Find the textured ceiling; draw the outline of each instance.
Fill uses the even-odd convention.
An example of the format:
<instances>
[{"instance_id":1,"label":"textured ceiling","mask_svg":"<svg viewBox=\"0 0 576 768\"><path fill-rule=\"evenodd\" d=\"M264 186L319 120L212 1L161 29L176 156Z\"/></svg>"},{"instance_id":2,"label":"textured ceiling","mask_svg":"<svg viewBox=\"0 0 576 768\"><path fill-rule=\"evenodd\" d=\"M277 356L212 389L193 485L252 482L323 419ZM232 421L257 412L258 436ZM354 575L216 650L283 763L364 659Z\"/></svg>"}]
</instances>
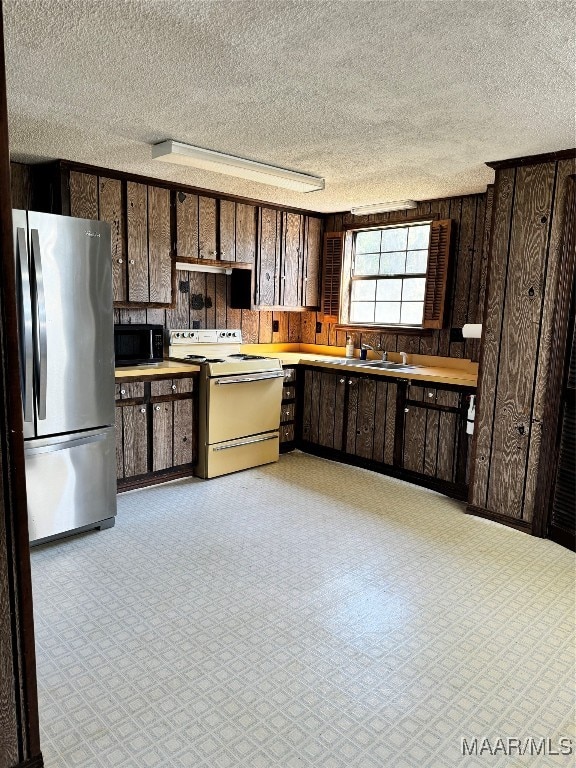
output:
<instances>
[{"instance_id":1,"label":"textured ceiling","mask_svg":"<svg viewBox=\"0 0 576 768\"><path fill-rule=\"evenodd\" d=\"M224 192L322 211L346 210L351 206L405 198L423 199L482 191L493 178L486 161L570 148L576 143L574 122L576 46L575 42L576 4L569 2L498 2L417 0L368 2L221 0L4 0L12 158L20 161L63 158L177 181ZM304 194L151 161L149 144L169 138L325 177L326 190Z\"/></svg>"}]
</instances>

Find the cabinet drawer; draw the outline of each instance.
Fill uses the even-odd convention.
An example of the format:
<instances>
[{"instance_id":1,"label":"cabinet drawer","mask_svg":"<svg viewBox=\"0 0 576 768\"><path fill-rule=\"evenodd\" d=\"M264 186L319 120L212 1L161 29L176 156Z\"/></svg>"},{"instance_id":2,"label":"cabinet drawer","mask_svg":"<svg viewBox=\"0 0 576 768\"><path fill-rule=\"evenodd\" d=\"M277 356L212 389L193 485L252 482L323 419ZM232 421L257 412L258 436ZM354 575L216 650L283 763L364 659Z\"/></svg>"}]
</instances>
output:
<instances>
[{"instance_id":1,"label":"cabinet drawer","mask_svg":"<svg viewBox=\"0 0 576 768\"><path fill-rule=\"evenodd\" d=\"M282 424L280 428L280 443L293 442L295 433L294 428L294 422L289 424Z\"/></svg>"},{"instance_id":2,"label":"cabinet drawer","mask_svg":"<svg viewBox=\"0 0 576 768\"><path fill-rule=\"evenodd\" d=\"M158 379L151 382L151 396L156 397L179 394L187 394L193 392L193 378L186 378L173 379L169 378L163 379Z\"/></svg>"},{"instance_id":3,"label":"cabinet drawer","mask_svg":"<svg viewBox=\"0 0 576 768\"><path fill-rule=\"evenodd\" d=\"M288 401L296 399L296 390L295 386L290 385L288 386L284 386L283 391L283 401Z\"/></svg>"},{"instance_id":4,"label":"cabinet drawer","mask_svg":"<svg viewBox=\"0 0 576 768\"><path fill-rule=\"evenodd\" d=\"M295 403L283 403L281 407L281 422L294 421L295 415Z\"/></svg>"},{"instance_id":5,"label":"cabinet drawer","mask_svg":"<svg viewBox=\"0 0 576 768\"><path fill-rule=\"evenodd\" d=\"M174 379L172 383L172 391L177 394L184 394L193 392L194 379L186 377L187 378L182 378Z\"/></svg>"},{"instance_id":6,"label":"cabinet drawer","mask_svg":"<svg viewBox=\"0 0 576 768\"><path fill-rule=\"evenodd\" d=\"M295 382L296 378L296 370L293 368L284 368L284 381L287 382Z\"/></svg>"},{"instance_id":7,"label":"cabinet drawer","mask_svg":"<svg viewBox=\"0 0 576 768\"><path fill-rule=\"evenodd\" d=\"M144 398L144 382L128 382L124 383L116 383L115 388L115 396L117 400L140 399Z\"/></svg>"}]
</instances>

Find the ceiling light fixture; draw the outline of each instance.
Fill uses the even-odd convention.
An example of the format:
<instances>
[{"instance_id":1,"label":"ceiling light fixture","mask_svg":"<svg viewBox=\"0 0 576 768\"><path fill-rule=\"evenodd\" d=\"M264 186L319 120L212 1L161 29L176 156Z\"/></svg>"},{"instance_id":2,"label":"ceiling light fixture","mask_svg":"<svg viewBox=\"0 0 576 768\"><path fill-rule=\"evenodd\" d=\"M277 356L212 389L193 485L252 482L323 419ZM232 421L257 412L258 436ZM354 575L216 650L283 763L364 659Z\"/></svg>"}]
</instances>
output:
<instances>
[{"instance_id":1,"label":"ceiling light fixture","mask_svg":"<svg viewBox=\"0 0 576 768\"><path fill-rule=\"evenodd\" d=\"M417 202L413 200L404 200L402 201L393 201L351 208L351 214L358 216L373 214L383 212L388 212L402 210L413 209L417 207Z\"/></svg>"},{"instance_id":2,"label":"ceiling light fixture","mask_svg":"<svg viewBox=\"0 0 576 768\"><path fill-rule=\"evenodd\" d=\"M158 160L201 169L261 183L284 188L299 192L310 192L324 189L325 183L323 178L273 166L258 162L170 140L152 146L152 158Z\"/></svg>"}]
</instances>

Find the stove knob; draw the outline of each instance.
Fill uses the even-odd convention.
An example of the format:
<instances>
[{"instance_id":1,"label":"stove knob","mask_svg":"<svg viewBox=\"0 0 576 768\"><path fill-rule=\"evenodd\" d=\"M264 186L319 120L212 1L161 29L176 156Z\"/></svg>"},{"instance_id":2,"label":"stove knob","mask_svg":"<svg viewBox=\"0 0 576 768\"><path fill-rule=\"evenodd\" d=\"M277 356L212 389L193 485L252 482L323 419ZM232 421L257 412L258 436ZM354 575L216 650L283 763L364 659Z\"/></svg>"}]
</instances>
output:
<instances>
[{"instance_id":1,"label":"stove knob","mask_svg":"<svg viewBox=\"0 0 576 768\"><path fill-rule=\"evenodd\" d=\"M181 335L178 331L175 335L176 338L180 338Z\"/></svg>"},{"instance_id":2,"label":"stove knob","mask_svg":"<svg viewBox=\"0 0 576 768\"><path fill-rule=\"evenodd\" d=\"M188 338L190 337L190 333L186 332L182 334L184 338Z\"/></svg>"}]
</instances>

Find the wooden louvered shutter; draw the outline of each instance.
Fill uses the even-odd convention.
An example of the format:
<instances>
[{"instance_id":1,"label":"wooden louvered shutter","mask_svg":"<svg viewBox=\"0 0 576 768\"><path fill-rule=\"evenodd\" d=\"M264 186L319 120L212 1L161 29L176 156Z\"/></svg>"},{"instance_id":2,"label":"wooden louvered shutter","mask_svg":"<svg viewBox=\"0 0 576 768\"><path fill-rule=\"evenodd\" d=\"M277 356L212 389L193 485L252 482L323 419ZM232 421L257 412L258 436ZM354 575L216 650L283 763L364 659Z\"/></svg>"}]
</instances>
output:
<instances>
[{"instance_id":1,"label":"wooden louvered shutter","mask_svg":"<svg viewBox=\"0 0 576 768\"><path fill-rule=\"evenodd\" d=\"M339 318L340 293L345 232L325 233L324 242L323 264L322 273L322 287L321 310L325 320L337 322Z\"/></svg>"},{"instance_id":2,"label":"wooden louvered shutter","mask_svg":"<svg viewBox=\"0 0 576 768\"><path fill-rule=\"evenodd\" d=\"M452 224L452 220L438 220L432 222L431 227L426 284L423 326L425 328L439 329L443 327L445 311L445 298L448 280Z\"/></svg>"}]
</instances>

